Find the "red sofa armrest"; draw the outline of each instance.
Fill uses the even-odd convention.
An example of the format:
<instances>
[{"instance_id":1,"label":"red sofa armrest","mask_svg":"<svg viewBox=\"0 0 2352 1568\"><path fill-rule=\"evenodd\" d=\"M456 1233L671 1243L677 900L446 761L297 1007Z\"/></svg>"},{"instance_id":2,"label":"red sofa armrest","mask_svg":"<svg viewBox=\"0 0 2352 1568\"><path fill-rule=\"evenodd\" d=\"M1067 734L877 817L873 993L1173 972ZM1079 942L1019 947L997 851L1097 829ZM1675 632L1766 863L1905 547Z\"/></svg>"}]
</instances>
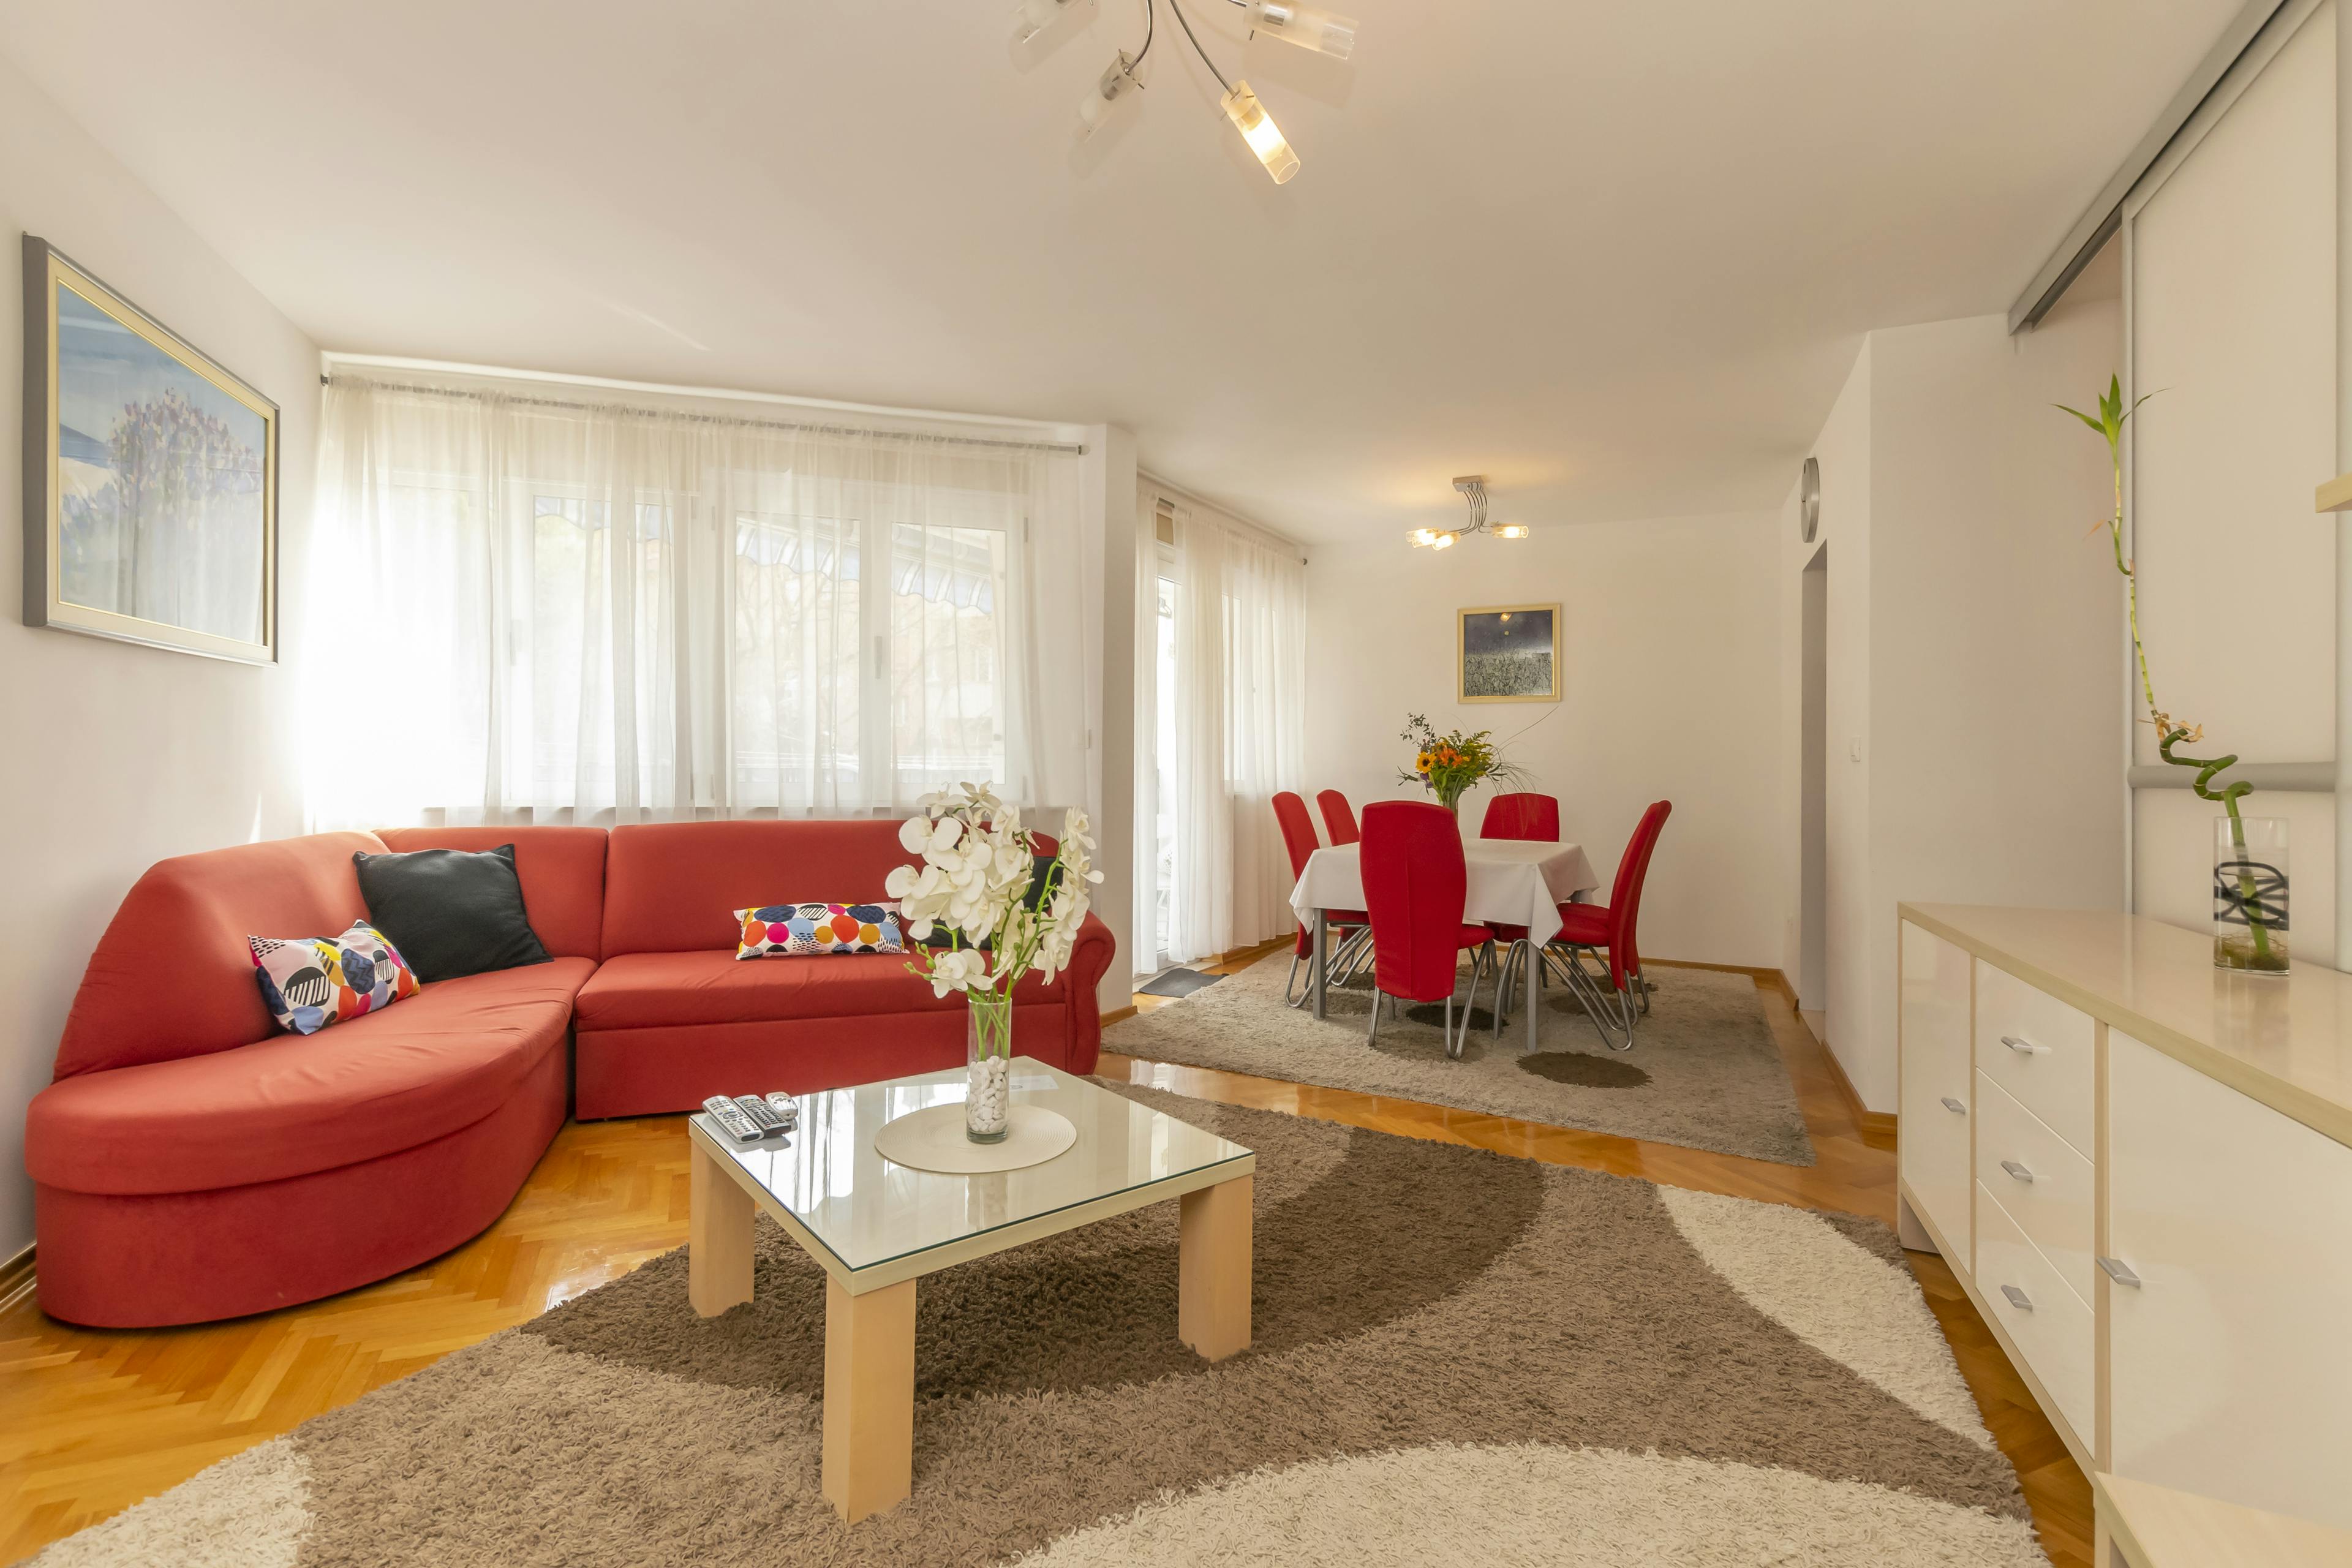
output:
<instances>
[{"instance_id":1,"label":"red sofa armrest","mask_svg":"<svg viewBox=\"0 0 2352 1568\"><path fill-rule=\"evenodd\" d=\"M1117 942L1106 924L1091 912L1085 919L1075 942L1069 964L1059 978L1066 987L1066 1070L1082 1075L1095 1072L1101 1045L1101 1017L1097 994L1100 982L1108 972L1116 955Z\"/></svg>"}]
</instances>

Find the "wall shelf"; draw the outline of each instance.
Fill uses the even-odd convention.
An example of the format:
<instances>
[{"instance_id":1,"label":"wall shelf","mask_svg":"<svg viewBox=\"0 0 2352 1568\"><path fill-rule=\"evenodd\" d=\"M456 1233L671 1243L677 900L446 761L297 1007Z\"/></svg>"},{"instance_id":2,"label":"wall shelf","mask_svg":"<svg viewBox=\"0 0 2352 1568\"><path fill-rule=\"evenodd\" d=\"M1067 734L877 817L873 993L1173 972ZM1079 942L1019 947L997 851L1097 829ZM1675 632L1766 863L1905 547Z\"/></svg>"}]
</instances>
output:
<instances>
[{"instance_id":1,"label":"wall shelf","mask_svg":"<svg viewBox=\"0 0 2352 1568\"><path fill-rule=\"evenodd\" d=\"M2347 473L2318 486L2315 491L2315 511L2322 513L2352 510L2352 473Z\"/></svg>"}]
</instances>

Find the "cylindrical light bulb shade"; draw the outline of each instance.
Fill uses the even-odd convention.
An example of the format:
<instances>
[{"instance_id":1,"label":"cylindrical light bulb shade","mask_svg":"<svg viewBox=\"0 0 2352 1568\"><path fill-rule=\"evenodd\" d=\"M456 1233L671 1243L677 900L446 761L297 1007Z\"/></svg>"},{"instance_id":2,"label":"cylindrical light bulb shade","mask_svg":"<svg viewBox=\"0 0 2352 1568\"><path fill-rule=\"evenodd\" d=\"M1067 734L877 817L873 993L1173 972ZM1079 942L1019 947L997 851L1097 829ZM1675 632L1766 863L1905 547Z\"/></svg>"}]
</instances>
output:
<instances>
[{"instance_id":1,"label":"cylindrical light bulb shade","mask_svg":"<svg viewBox=\"0 0 2352 1568\"><path fill-rule=\"evenodd\" d=\"M1023 0L1014 12L1015 22L1014 32L1016 40L1023 42L1049 25L1060 12L1065 0Z\"/></svg>"},{"instance_id":2,"label":"cylindrical light bulb shade","mask_svg":"<svg viewBox=\"0 0 2352 1568\"><path fill-rule=\"evenodd\" d=\"M1296 45L1341 59L1349 58L1355 44L1357 24L1354 19L1282 0L1249 0L1247 10L1252 27Z\"/></svg>"},{"instance_id":3,"label":"cylindrical light bulb shade","mask_svg":"<svg viewBox=\"0 0 2352 1568\"><path fill-rule=\"evenodd\" d=\"M1085 134L1091 135L1108 119L1114 102L1132 80L1127 74L1130 62L1129 58L1123 51L1098 80L1095 88L1080 101L1078 112Z\"/></svg>"},{"instance_id":4,"label":"cylindrical light bulb shade","mask_svg":"<svg viewBox=\"0 0 2352 1568\"><path fill-rule=\"evenodd\" d=\"M1498 538L1513 540L1524 539L1529 537L1531 531L1527 525L1507 524L1496 527L1494 531Z\"/></svg>"},{"instance_id":5,"label":"cylindrical light bulb shade","mask_svg":"<svg viewBox=\"0 0 2352 1568\"><path fill-rule=\"evenodd\" d=\"M1458 534L1452 531L1438 533L1432 542L1433 548L1441 551L1451 547L1457 542Z\"/></svg>"},{"instance_id":6,"label":"cylindrical light bulb shade","mask_svg":"<svg viewBox=\"0 0 2352 1568\"><path fill-rule=\"evenodd\" d=\"M1298 170L1299 161L1245 80L1236 82L1220 102L1251 150L1277 184L1287 183Z\"/></svg>"}]
</instances>

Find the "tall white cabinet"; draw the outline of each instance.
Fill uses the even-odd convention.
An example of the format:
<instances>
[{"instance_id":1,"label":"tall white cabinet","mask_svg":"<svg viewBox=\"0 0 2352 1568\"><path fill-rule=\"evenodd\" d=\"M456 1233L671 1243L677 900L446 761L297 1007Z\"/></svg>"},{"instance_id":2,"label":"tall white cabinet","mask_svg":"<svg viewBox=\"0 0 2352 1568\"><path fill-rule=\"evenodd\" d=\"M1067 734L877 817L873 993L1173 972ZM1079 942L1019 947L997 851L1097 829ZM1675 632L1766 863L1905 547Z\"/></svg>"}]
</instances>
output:
<instances>
[{"instance_id":1,"label":"tall white cabinet","mask_svg":"<svg viewBox=\"0 0 2352 1568\"><path fill-rule=\"evenodd\" d=\"M2115 912L1901 906L1899 1214L1905 1244L1941 1251L2085 1471L2102 1471L2276 1512L2352 1528L2352 976L2302 965L2286 980L2220 974L2198 934Z\"/></svg>"}]
</instances>

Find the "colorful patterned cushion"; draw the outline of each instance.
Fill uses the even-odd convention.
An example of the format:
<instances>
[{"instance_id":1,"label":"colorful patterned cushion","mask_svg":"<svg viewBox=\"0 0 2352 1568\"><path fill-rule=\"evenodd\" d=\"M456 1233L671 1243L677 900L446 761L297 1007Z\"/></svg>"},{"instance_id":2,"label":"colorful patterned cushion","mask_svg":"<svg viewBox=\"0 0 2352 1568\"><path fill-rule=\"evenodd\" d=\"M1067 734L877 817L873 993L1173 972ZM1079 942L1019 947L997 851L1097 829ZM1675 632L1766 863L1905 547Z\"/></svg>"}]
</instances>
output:
<instances>
[{"instance_id":1,"label":"colorful patterned cushion","mask_svg":"<svg viewBox=\"0 0 2352 1568\"><path fill-rule=\"evenodd\" d=\"M774 905L735 910L741 931L739 961L771 956L835 953L899 953L905 950L895 911L884 904L801 903Z\"/></svg>"},{"instance_id":2,"label":"colorful patterned cushion","mask_svg":"<svg viewBox=\"0 0 2352 1568\"><path fill-rule=\"evenodd\" d=\"M339 938L288 939L247 938L263 997L282 1028L307 1035L387 1005L417 992L420 983L400 953L366 921L357 921Z\"/></svg>"}]
</instances>

